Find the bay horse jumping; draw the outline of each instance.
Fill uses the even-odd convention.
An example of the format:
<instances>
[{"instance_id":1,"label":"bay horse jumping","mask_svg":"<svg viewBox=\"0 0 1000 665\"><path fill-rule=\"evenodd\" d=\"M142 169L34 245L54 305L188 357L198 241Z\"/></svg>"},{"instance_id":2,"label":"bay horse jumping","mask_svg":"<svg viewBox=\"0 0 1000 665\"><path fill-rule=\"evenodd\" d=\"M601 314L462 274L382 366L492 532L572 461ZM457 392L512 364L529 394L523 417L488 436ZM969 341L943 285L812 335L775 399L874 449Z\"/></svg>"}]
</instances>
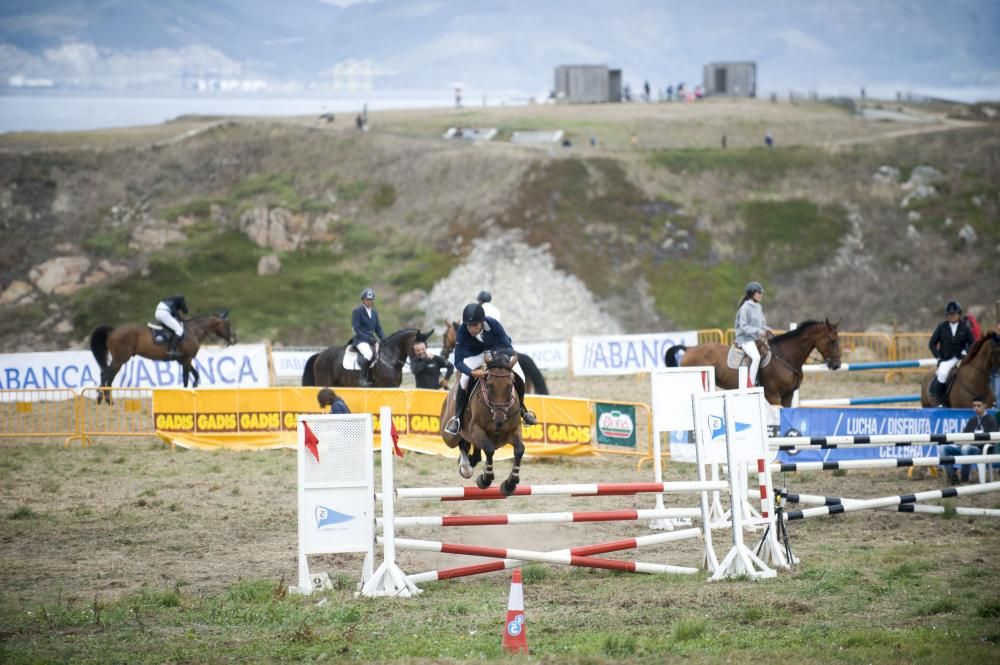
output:
<instances>
[{"instance_id":1,"label":"bay horse jumping","mask_svg":"<svg viewBox=\"0 0 1000 665\"><path fill-rule=\"evenodd\" d=\"M836 370L841 366L841 351L837 326L827 321L806 320L796 329L768 339L772 357L771 362L760 370L760 381L769 404L790 407L793 394L800 386L803 378L802 367L813 350L819 351L829 369ZM705 343L688 348L683 345L676 345L669 348L664 356L667 367L711 366L715 367L715 380L718 387L724 389L738 389L738 370L727 367L727 357L730 346L718 343ZM677 357L682 350L683 355L679 363Z\"/></svg>"},{"instance_id":2,"label":"bay horse jumping","mask_svg":"<svg viewBox=\"0 0 1000 665\"><path fill-rule=\"evenodd\" d=\"M418 339L425 339L434 333L432 329L429 333L422 333L416 328L406 328L389 335L379 347L377 357L373 359L369 369L370 378L374 387L399 387L402 382L402 370L407 360L412 354L413 345ZM360 386L360 369L346 369L343 365L346 346L333 346L309 357L304 368L302 379L302 386L325 386L356 387Z\"/></svg>"},{"instance_id":3,"label":"bay horse jumping","mask_svg":"<svg viewBox=\"0 0 1000 665\"><path fill-rule=\"evenodd\" d=\"M449 448L459 448L459 473L464 478L472 478L474 468L485 453L486 459L484 472L477 477L476 484L481 489L486 489L494 482L493 456L497 449L508 444L513 445L514 459L510 475L499 487L504 496L512 495L519 482L520 465L525 450L521 432L520 402L515 389L513 368L518 359L516 355L497 354L487 360L485 377L469 385L469 397L460 432L456 435L449 434L444 427L454 413L458 382L453 386L443 404L440 418L442 438Z\"/></svg>"},{"instance_id":4,"label":"bay horse jumping","mask_svg":"<svg viewBox=\"0 0 1000 665\"><path fill-rule=\"evenodd\" d=\"M961 360L953 374L953 379L948 382L947 395L942 405L954 408L970 408L974 398L983 398L988 409L994 406L998 396L993 394L990 384L990 374L1000 368L1000 339L992 330L973 344L965 358ZM926 407L941 406L934 397L929 394L928 388L935 374L934 369L924 376L921 382L921 406Z\"/></svg>"},{"instance_id":5,"label":"bay horse jumping","mask_svg":"<svg viewBox=\"0 0 1000 665\"><path fill-rule=\"evenodd\" d=\"M517 351L518 362L525 376L525 393L548 395L549 393L544 377L534 360L526 354ZM449 358L457 342L457 331L460 324L456 322L450 322L446 320L442 346L440 355L445 359Z\"/></svg>"},{"instance_id":6,"label":"bay horse jumping","mask_svg":"<svg viewBox=\"0 0 1000 665\"><path fill-rule=\"evenodd\" d=\"M169 356L167 344L157 344L154 340L154 332L145 324L124 324L116 327L102 326L95 329L90 338L91 351L101 370L101 388L110 388L114 379L121 368L130 358L137 355L153 360L175 360ZM183 366L183 386L188 387L189 376L193 378L193 387L198 388L199 374L192 364L204 339L212 332L230 345L236 343L236 337L232 330L228 309L215 314L195 316L182 322L185 333L178 350L182 355L175 359ZM97 402L104 400L111 404L110 392L100 390Z\"/></svg>"}]
</instances>

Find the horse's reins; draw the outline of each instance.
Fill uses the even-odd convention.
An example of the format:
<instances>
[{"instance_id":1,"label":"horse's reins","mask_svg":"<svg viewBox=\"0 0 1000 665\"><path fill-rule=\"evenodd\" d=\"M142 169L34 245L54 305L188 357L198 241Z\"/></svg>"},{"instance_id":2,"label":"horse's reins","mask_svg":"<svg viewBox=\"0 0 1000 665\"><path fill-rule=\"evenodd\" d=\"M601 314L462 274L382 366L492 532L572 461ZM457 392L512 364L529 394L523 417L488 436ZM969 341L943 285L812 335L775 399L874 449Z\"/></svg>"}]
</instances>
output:
<instances>
[{"instance_id":1,"label":"horse's reins","mask_svg":"<svg viewBox=\"0 0 1000 665\"><path fill-rule=\"evenodd\" d=\"M494 373L488 369L487 376L480 379L480 390L482 398L491 412L491 416L496 417L497 410L501 410L505 412L513 405L516 395L513 383L511 385L510 396L508 400L505 404L496 404L491 401L486 387L487 381L487 377L492 376L498 377L503 375ZM512 373L511 369L507 371Z\"/></svg>"}]
</instances>

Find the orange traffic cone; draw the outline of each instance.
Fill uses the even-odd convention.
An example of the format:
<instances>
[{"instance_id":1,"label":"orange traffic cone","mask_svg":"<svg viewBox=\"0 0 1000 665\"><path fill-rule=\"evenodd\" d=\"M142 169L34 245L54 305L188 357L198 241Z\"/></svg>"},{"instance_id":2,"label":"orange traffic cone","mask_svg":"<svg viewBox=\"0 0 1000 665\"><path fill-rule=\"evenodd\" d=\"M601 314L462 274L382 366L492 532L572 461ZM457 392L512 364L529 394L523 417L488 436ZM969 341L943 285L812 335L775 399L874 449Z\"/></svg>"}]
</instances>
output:
<instances>
[{"instance_id":1,"label":"orange traffic cone","mask_svg":"<svg viewBox=\"0 0 1000 665\"><path fill-rule=\"evenodd\" d=\"M520 568L514 568L508 603L508 607L502 641L502 647L508 651L518 653L529 653L526 639L526 622L524 612L524 599L521 572Z\"/></svg>"}]
</instances>

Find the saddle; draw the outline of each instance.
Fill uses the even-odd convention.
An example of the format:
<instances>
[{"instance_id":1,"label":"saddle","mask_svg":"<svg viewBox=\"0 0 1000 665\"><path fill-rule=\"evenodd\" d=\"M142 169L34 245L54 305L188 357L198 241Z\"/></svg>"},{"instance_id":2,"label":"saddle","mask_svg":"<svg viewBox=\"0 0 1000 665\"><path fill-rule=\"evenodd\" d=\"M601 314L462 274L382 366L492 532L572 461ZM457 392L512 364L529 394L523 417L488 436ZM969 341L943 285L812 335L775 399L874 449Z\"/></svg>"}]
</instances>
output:
<instances>
[{"instance_id":1,"label":"saddle","mask_svg":"<svg viewBox=\"0 0 1000 665\"><path fill-rule=\"evenodd\" d=\"M741 348L734 343L730 348L727 357L727 366L731 369L738 369L742 366L750 366L751 360ZM769 345L764 340L757 340L756 345L761 354L760 370L770 363L772 355Z\"/></svg>"},{"instance_id":2,"label":"saddle","mask_svg":"<svg viewBox=\"0 0 1000 665\"><path fill-rule=\"evenodd\" d=\"M173 331L157 321L151 321L146 324L150 330L154 343L158 345L167 345L175 335Z\"/></svg>"},{"instance_id":3,"label":"saddle","mask_svg":"<svg viewBox=\"0 0 1000 665\"><path fill-rule=\"evenodd\" d=\"M962 363L961 361L950 370L950 371L942 389L942 396L938 403L943 406L950 407L950 393L957 379L958 370Z\"/></svg>"},{"instance_id":4,"label":"saddle","mask_svg":"<svg viewBox=\"0 0 1000 665\"><path fill-rule=\"evenodd\" d=\"M342 367L346 370L352 370L359 371L360 367L357 360L359 353L353 343L349 342L345 346L342 363ZM378 358L379 349L379 345L376 344L373 349L373 361Z\"/></svg>"}]
</instances>

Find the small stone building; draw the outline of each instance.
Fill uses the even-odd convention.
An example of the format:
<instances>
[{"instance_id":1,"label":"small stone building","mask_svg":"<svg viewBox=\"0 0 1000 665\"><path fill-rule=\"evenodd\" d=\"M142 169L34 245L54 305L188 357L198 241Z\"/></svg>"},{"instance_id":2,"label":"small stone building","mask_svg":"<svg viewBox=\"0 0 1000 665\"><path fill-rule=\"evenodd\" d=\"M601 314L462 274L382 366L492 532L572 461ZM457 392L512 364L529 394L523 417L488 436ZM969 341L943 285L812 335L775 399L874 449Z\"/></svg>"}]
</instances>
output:
<instances>
[{"instance_id":1,"label":"small stone building","mask_svg":"<svg viewBox=\"0 0 1000 665\"><path fill-rule=\"evenodd\" d=\"M704 65L703 72L703 86L707 96L752 97L756 97L757 85L756 62L717 62Z\"/></svg>"},{"instance_id":2,"label":"small stone building","mask_svg":"<svg viewBox=\"0 0 1000 665\"><path fill-rule=\"evenodd\" d=\"M555 92L557 101L575 103L592 103L619 102L621 98L622 77L620 69L610 69L605 65L563 65L556 68L555 73Z\"/></svg>"}]
</instances>

